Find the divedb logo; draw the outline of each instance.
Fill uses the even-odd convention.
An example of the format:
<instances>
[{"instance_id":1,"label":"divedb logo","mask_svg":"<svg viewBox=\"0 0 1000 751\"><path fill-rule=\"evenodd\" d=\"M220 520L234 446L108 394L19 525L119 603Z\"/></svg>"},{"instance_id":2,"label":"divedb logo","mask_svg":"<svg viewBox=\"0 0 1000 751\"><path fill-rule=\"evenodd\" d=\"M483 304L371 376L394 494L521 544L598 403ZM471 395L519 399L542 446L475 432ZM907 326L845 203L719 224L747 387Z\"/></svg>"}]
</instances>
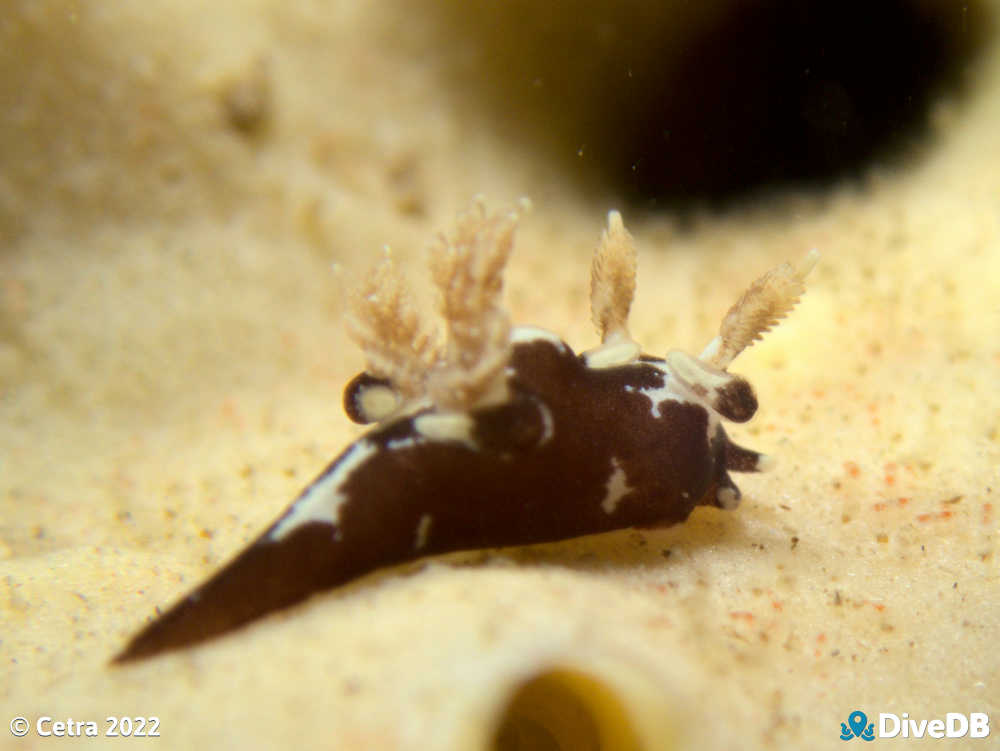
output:
<instances>
[{"instance_id":1,"label":"divedb logo","mask_svg":"<svg viewBox=\"0 0 1000 751\"><path fill-rule=\"evenodd\" d=\"M890 713L879 713L876 733L876 723L870 723L866 714L859 710L854 710L848 717L847 721L840 724L841 730L840 737L844 742L858 738L864 741L873 741L875 737L884 738L986 738L990 735L989 716L985 713L974 712L968 714L949 712L942 718L912 720L907 712L900 715Z\"/></svg>"}]
</instances>

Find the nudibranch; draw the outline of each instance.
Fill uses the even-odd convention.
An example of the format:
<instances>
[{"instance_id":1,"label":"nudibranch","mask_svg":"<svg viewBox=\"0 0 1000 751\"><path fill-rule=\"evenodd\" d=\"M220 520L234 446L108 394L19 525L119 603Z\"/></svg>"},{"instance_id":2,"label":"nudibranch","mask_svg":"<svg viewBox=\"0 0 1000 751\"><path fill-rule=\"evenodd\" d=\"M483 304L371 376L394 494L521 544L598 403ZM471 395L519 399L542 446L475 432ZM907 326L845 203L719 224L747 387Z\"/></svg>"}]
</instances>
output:
<instances>
[{"instance_id":1,"label":"nudibranch","mask_svg":"<svg viewBox=\"0 0 1000 751\"><path fill-rule=\"evenodd\" d=\"M488 215L480 203L460 216L453 236L440 237L430 253L431 276L440 293L442 338L422 319L388 252L352 298L349 327L366 355L366 370L346 384L343 407L353 421L375 425L334 459L265 532L221 570L138 633L114 661L125 662L198 643L380 568L446 552L548 542L625 528L671 525L685 520L697 504L735 509L741 496L729 473L763 471L769 458L730 441L721 423L749 421L758 407L754 391L745 379L726 370L732 360L795 305L818 255L813 251L798 265L785 263L758 279L729 310L716 337L698 358L675 350L662 357L646 355L628 333L627 320L635 289L636 256L633 240L614 210L592 261L591 310L602 344L579 355L556 335L540 328L512 325L501 301L502 273L511 250L520 210Z\"/></svg>"}]
</instances>

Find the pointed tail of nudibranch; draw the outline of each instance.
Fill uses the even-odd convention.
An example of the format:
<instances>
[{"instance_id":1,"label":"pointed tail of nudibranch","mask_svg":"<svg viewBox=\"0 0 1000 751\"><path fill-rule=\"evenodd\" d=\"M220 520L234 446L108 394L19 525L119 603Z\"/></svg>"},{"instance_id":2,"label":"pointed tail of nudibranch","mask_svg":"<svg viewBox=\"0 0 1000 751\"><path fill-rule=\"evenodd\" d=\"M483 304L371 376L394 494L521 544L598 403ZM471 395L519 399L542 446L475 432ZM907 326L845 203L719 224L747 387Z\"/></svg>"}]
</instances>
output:
<instances>
[{"instance_id":1,"label":"pointed tail of nudibranch","mask_svg":"<svg viewBox=\"0 0 1000 751\"><path fill-rule=\"evenodd\" d=\"M196 644L232 630L267 613L282 609L301 601L316 592L349 580L359 573L337 554L337 546L333 545L331 526L313 524L301 526L278 543L267 541L271 531L245 550L220 571L141 630L112 661L118 664L125 663Z\"/></svg>"}]
</instances>

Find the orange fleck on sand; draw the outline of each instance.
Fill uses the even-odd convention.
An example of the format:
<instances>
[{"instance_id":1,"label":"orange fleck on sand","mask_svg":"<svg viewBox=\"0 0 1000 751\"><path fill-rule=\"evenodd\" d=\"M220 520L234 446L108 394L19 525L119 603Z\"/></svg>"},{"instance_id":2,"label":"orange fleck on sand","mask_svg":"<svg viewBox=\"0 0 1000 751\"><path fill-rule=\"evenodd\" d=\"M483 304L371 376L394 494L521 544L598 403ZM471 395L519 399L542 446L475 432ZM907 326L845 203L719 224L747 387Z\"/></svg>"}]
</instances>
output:
<instances>
[{"instance_id":1,"label":"orange fleck on sand","mask_svg":"<svg viewBox=\"0 0 1000 751\"><path fill-rule=\"evenodd\" d=\"M945 520L949 519L953 516L953 512L949 511L942 511L938 512L934 512L918 514L916 518L917 521L922 523L937 520Z\"/></svg>"},{"instance_id":2,"label":"orange fleck on sand","mask_svg":"<svg viewBox=\"0 0 1000 751\"><path fill-rule=\"evenodd\" d=\"M752 623L754 620L754 616L751 612L745 611L730 611L730 617L735 620L742 620L748 623Z\"/></svg>"},{"instance_id":3,"label":"orange fleck on sand","mask_svg":"<svg viewBox=\"0 0 1000 751\"><path fill-rule=\"evenodd\" d=\"M859 609L866 606L870 606L877 611L880 612L884 611L886 607L884 604L863 599L861 600L850 601L850 603L855 610Z\"/></svg>"},{"instance_id":4,"label":"orange fleck on sand","mask_svg":"<svg viewBox=\"0 0 1000 751\"><path fill-rule=\"evenodd\" d=\"M825 634L826 633L821 633L816 637L817 644L822 644L826 642L827 638Z\"/></svg>"},{"instance_id":5,"label":"orange fleck on sand","mask_svg":"<svg viewBox=\"0 0 1000 751\"><path fill-rule=\"evenodd\" d=\"M993 509L993 505L990 503L985 503L982 508L982 518L983 524L988 524L991 520Z\"/></svg>"},{"instance_id":6,"label":"orange fleck on sand","mask_svg":"<svg viewBox=\"0 0 1000 751\"><path fill-rule=\"evenodd\" d=\"M775 600L771 602L773 609L780 612L783 611L783 604L779 601Z\"/></svg>"},{"instance_id":7,"label":"orange fleck on sand","mask_svg":"<svg viewBox=\"0 0 1000 751\"><path fill-rule=\"evenodd\" d=\"M880 501L874 503L872 507L874 511L879 512L886 510L892 503L892 501ZM900 497L895 500L895 506L904 507L909 503L910 499L907 497Z\"/></svg>"},{"instance_id":8,"label":"orange fleck on sand","mask_svg":"<svg viewBox=\"0 0 1000 751\"><path fill-rule=\"evenodd\" d=\"M857 478L860 474L860 469L857 463L850 461L846 461L843 466L847 474L851 476Z\"/></svg>"}]
</instances>

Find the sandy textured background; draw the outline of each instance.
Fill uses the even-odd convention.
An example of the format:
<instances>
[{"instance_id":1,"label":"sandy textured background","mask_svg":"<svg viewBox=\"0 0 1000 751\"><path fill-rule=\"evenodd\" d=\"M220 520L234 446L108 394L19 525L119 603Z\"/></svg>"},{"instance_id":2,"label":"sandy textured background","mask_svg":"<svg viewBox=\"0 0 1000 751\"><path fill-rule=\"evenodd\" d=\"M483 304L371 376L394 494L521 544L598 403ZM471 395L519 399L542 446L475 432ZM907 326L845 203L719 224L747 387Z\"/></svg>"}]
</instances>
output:
<instances>
[{"instance_id":1,"label":"sandy textured background","mask_svg":"<svg viewBox=\"0 0 1000 751\"><path fill-rule=\"evenodd\" d=\"M806 298L786 324L736 363L758 390L761 408L753 423L730 430L736 441L778 456L776 472L738 480L746 498L735 514L702 508L687 524L664 531L626 532L522 551L442 561L377 575L206 646L125 669L108 669L107 660L141 624L240 549L359 431L341 414L340 388L362 363L341 326L342 288L330 265L363 269L386 242L417 272L426 243L478 192L498 209L527 193L534 200L506 281L514 319L555 329L579 350L595 344L586 303L589 257L613 198L580 190L576 178L505 137L467 89L477 78L461 23L404 3L287 2L12 2L0 12L0 696L4 722L16 715L100 720L108 715L158 715L161 747L485 749L516 687L555 666L585 671L615 696L645 748L840 748L839 725L854 708L934 719L948 712L992 712L994 736L969 748L995 747L1000 734L1000 618L997 541L1000 505L1000 55L989 47L965 98L938 109L933 137L921 157L852 186L694 219L682 229L668 216L624 214L640 248L639 296L632 315L633 334L653 353L676 347L699 352L733 299L756 274L815 245L824 253ZM611 704L592 688L545 694L558 727L578 694L594 717ZM42 748L55 739L14 739L1 729L0 747Z\"/></svg>"}]
</instances>

